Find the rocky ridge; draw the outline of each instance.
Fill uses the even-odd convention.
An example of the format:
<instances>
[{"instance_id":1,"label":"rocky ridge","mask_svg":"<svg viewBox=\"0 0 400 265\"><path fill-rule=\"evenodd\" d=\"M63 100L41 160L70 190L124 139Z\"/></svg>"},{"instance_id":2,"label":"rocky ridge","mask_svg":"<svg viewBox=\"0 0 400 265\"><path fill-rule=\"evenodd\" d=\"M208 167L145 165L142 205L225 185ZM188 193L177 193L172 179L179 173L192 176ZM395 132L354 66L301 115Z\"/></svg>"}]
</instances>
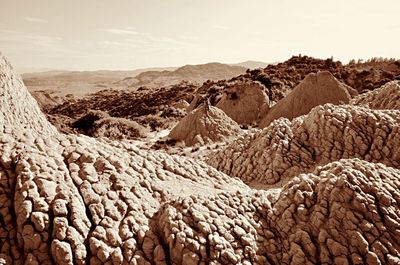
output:
<instances>
[{"instance_id":1,"label":"rocky ridge","mask_svg":"<svg viewBox=\"0 0 400 265\"><path fill-rule=\"evenodd\" d=\"M264 184L274 184L283 180L287 180L301 173L310 172L317 166L327 164L342 159L358 158L374 163L383 163L392 167L398 168L400 164L400 153L396 146L400 139L399 123L400 121L400 110L373 110L361 107L346 105L335 106L331 104L315 107L309 114L297 118L292 121L284 118L273 121L270 125L259 132L242 137L232 143L226 148L215 153L209 160L209 164L231 176L239 177L247 183L256 182Z\"/></svg>"},{"instance_id":2,"label":"rocky ridge","mask_svg":"<svg viewBox=\"0 0 400 265\"><path fill-rule=\"evenodd\" d=\"M392 81L384 85L380 88L361 95L353 99L352 103L356 105L362 105L368 107L372 109L400 109L400 81Z\"/></svg>"}]
</instances>

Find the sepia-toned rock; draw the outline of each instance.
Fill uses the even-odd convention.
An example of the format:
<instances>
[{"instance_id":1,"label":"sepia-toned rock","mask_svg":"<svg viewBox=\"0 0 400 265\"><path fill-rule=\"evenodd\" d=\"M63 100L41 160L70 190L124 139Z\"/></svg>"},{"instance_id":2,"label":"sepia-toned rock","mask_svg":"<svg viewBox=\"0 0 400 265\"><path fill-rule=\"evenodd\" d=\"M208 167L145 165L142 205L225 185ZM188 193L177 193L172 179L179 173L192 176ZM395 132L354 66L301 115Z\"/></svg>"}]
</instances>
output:
<instances>
[{"instance_id":1,"label":"sepia-toned rock","mask_svg":"<svg viewBox=\"0 0 400 265\"><path fill-rule=\"evenodd\" d=\"M221 110L212 106L207 101L203 106L191 112L174 127L168 135L173 139L179 141L184 141L187 146L191 146L197 144L203 144L218 141L223 141L226 137L235 136L239 134L241 130L238 124L229 117Z\"/></svg>"},{"instance_id":2,"label":"sepia-toned rock","mask_svg":"<svg viewBox=\"0 0 400 265\"><path fill-rule=\"evenodd\" d=\"M258 121L261 115L266 115L263 113L267 113L269 109L269 99L264 91L264 87L258 82L241 82L233 84L224 90L224 94L220 101L215 106L221 109L231 118L235 121L240 124L250 124Z\"/></svg>"},{"instance_id":3,"label":"sepia-toned rock","mask_svg":"<svg viewBox=\"0 0 400 265\"><path fill-rule=\"evenodd\" d=\"M316 74L310 74L284 98L277 102L260 122L259 125L262 129L267 126L274 120L282 117L287 118L290 120L294 118L308 113L313 108L326 103L339 104L348 104L351 98L348 86L340 82L329 72L320 72Z\"/></svg>"},{"instance_id":4,"label":"sepia-toned rock","mask_svg":"<svg viewBox=\"0 0 400 265\"><path fill-rule=\"evenodd\" d=\"M352 100L352 103L356 105L362 105L368 107L372 109L400 109L400 81L393 81L387 83L379 88L364 94L362 94Z\"/></svg>"},{"instance_id":5,"label":"sepia-toned rock","mask_svg":"<svg viewBox=\"0 0 400 265\"><path fill-rule=\"evenodd\" d=\"M346 105L337 106L329 104L314 108L308 115L299 117L291 121L287 119L278 119L259 132L245 136L239 138L224 149L220 150L209 159L208 163L231 176L239 177L246 182L257 182L267 184L273 184L283 180L287 180L301 173L312 171L316 166L325 164L345 158L357 158L376 163L383 163L389 166L398 168L400 164L400 153L397 147L400 137L399 125L400 119L400 110L373 110L361 107Z\"/></svg>"},{"instance_id":6,"label":"sepia-toned rock","mask_svg":"<svg viewBox=\"0 0 400 265\"><path fill-rule=\"evenodd\" d=\"M400 150L400 112L395 97L386 102L383 95L396 93L399 84L393 82L356 98L349 104L350 97L345 87L327 73L323 73L324 86L332 87L339 101L341 94L346 102L330 102L338 105L317 101L310 112L298 117L278 118L264 128L245 131L223 111L207 102L189 113L170 131L170 137L190 145L205 145L215 142L227 143L220 146L215 145L206 162L193 158L153 150L128 137L145 136L148 132L135 131L138 125L100 111L76 110L81 116L70 125L95 136L61 133L48 121L7 60L0 55L0 264L273 264L398 264L400 260L400 168ZM157 91L156 95L164 99L178 91L176 87L166 91ZM153 98L154 94L148 98L143 90L140 99ZM113 106L115 113L124 109ZM180 109L188 105L181 101Z\"/></svg>"}]
</instances>

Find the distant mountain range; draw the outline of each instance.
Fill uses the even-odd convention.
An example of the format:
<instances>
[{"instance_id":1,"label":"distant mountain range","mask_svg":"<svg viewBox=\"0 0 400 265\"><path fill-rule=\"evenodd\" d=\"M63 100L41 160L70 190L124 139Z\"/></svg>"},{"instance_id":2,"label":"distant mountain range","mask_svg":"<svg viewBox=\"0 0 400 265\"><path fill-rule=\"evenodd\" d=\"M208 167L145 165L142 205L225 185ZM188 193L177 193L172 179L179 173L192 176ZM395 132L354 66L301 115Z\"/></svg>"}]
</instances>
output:
<instances>
[{"instance_id":1,"label":"distant mountain range","mask_svg":"<svg viewBox=\"0 0 400 265\"><path fill-rule=\"evenodd\" d=\"M31 73L26 73L22 75L25 84L30 91L45 91L62 96L68 94L72 94L79 97L91 93L107 88L124 89L128 87L138 87L142 86L153 87L158 87L171 85L186 81L200 84L208 80L215 80L228 79L244 73L248 68L251 69L266 67L267 63L252 61L247 61L236 64L211 63L195 65L187 65L180 67L150 68L127 71L102 70L94 71L58 71L60 70Z\"/></svg>"},{"instance_id":2,"label":"distant mountain range","mask_svg":"<svg viewBox=\"0 0 400 265\"><path fill-rule=\"evenodd\" d=\"M219 80L231 78L245 72L247 68L241 66L216 63L206 63L208 64L192 65L186 65L171 71L166 70L162 71L149 71L143 72L135 76L126 78L116 83L120 85L122 84L129 87L138 87L143 86L152 87L156 87L172 85L183 81L187 81L200 84L208 80Z\"/></svg>"}]
</instances>

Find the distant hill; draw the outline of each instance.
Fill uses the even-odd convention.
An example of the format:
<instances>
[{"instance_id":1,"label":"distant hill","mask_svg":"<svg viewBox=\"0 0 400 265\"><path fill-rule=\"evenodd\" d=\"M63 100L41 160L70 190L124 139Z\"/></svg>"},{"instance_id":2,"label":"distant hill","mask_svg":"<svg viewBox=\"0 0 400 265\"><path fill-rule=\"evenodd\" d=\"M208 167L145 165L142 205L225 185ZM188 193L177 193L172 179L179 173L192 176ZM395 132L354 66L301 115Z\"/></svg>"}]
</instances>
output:
<instances>
[{"instance_id":1,"label":"distant hill","mask_svg":"<svg viewBox=\"0 0 400 265\"><path fill-rule=\"evenodd\" d=\"M232 64L232 65L244 67L248 69L254 69L263 68L268 67L266 66L270 64L268 63L258 61L254 61L248 60L250 61L240 62L242 63Z\"/></svg>"},{"instance_id":2,"label":"distant hill","mask_svg":"<svg viewBox=\"0 0 400 265\"><path fill-rule=\"evenodd\" d=\"M122 87L118 87L117 82L126 77L135 76L143 72L150 71L174 70L177 67L167 67L165 68L151 68L123 71L104 70L90 71L58 71L60 70L51 71L28 73L22 74L22 77L25 84L31 92L40 91L51 91L52 94L57 94L63 96L70 94L78 97L107 88L124 88L127 86Z\"/></svg>"},{"instance_id":3,"label":"distant hill","mask_svg":"<svg viewBox=\"0 0 400 265\"><path fill-rule=\"evenodd\" d=\"M22 74L23 80L28 80L31 78L38 78L56 80L60 81L71 80L79 81L82 80L90 80L95 79L95 81L103 80L110 81L114 80L118 80L122 77L125 77L139 74L143 72L150 71L155 71L174 70L178 67L155 67L153 68L147 68L132 70L106 70L84 71L77 71L59 70L55 70L35 72L29 72Z\"/></svg>"},{"instance_id":4,"label":"distant hill","mask_svg":"<svg viewBox=\"0 0 400 265\"><path fill-rule=\"evenodd\" d=\"M70 94L79 97L105 89L111 88L116 89L124 89L128 87L136 87L145 86L153 88L178 84L183 81L187 81L199 85L208 80L214 81L228 79L245 73L247 69L263 68L269 64L255 61L247 61L236 64L225 64L213 62L205 64L193 65L187 65L180 67L167 67L149 68L123 71L113 70L81 71L72 71L54 70L39 72L26 73L22 74L23 80L25 84L31 92L48 92L52 95L64 96Z\"/></svg>"},{"instance_id":5,"label":"distant hill","mask_svg":"<svg viewBox=\"0 0 400 265\"><path fill-rule=\"evenodd\" d=\"M123 79L116 83L119 85L123 84L129 87L138 87L142 86L151 87L159 87L177 84L183 81L200 84L208 80L213 80L213 81L225 79L229 79L233 77L244 73L248 69L245 67L225 64L213 62L213 63L194 65L186 65L175 70L171 71L149 71L143 72L135 76Z\"/></svg>"}]
</instances>

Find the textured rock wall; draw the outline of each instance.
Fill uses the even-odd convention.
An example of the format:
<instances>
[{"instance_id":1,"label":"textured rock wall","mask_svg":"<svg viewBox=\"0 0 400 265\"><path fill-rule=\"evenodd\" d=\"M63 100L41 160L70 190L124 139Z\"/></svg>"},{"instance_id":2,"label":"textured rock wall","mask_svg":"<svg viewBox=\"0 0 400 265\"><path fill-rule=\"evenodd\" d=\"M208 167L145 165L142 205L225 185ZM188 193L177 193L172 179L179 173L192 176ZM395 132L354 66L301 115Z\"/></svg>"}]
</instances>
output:
<instances>
[{"instance_id":1,"label":"textured rock wall","mask_svg":"<svg viewBox=\"0 0 400 265\"><path fill-rule=\"evenodd\" d=\"M316 169L313 173L296 177L284 187L278 198L269 197L265 191L248 194L222 194L206 198L193 196L165 205L159 219L159 224L162 228L164 241L168 243L171 257L178 265L190 260L195 262L188 264L398 264L400 244L399 238L400 218L399 204L400 200L399 185L399 170L379 164L374 164L356 159L338 161Z\"/></svg>"},{"instance_id":2,"label":"textured rock wall","mask_svg":"<svg viewBox=\"0 0 400 265\"><path fill-rule=\"evenodd\" d=\"M29 129L40 131L45 134L54 134L56 130L46 119L44 115L41 111L37 103L29 93L25 87L20 77L14 74L14 69L4 56L0 52L0 131L5 130L9 131L24 129L30 130ZM33 120L32 117L36 117Z\"/></svg>"},{"instance_id":3,"label":"textured rock wall","mask_svg":"<svg viewBox=\"0 0 400 265\"><path fill-rule=\"evenodd\" d=\"M239 138L227 147L217 153L208 160L209 164L231 176L238 177L247 182L256 182L270 184L289 179L298 174L312 170L318 165L323 165L344 158L358 158L375 163L380 162L392 167L400 167L400 152L397 147L400 140L399 124L400 120L400 112L396 110L375 110L347 105L337 106L327 104L314 108L308 115L297 118L291 122L286 119L279 119L258 133Z\"/></svg>"},{"instance_id":4,"label":"textured rock wall","mask_svg":"<svg viewBox=\"0 0 400 265\"><path fill-rule=\"evenodd\" d=\"M372 109L400 109L400 81L393 81L386 84L379 88L364 94L362 94L352 100L352 104L358 105L362 105L368 107Z\"/></svg>"}]
</instances>

